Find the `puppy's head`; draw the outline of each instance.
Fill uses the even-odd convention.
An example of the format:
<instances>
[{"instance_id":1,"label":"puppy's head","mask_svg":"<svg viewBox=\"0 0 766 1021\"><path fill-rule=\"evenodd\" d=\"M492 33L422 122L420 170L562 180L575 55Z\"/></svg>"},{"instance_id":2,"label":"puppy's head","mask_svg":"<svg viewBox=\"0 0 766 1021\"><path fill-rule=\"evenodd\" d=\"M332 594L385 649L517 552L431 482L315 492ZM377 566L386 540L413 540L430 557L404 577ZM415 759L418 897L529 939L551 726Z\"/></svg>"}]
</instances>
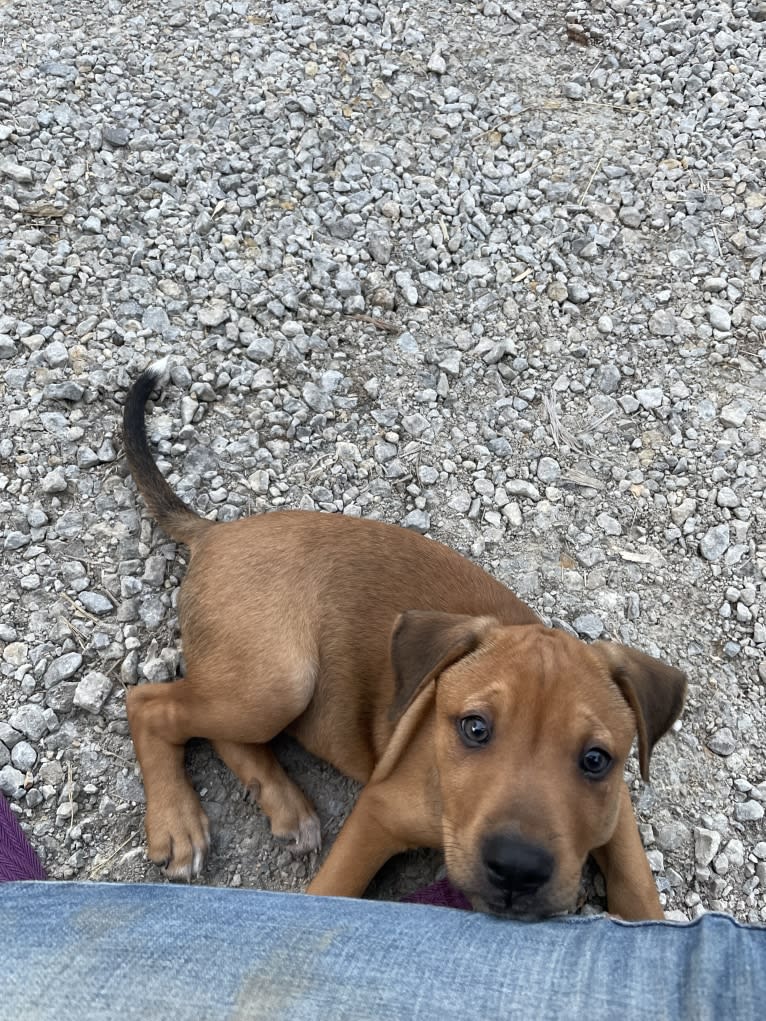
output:
<instances>
[{"instance_id":1,"label":"puppy's head","mask_svg":"<svg viewBox=\"0 0 766 1021\"><path fill-rule=\"evenodd\" d=\"M637 734L641 771L646 779L652 747L680 714L685 690L684 674L650 657L612 642L587 645L563 632L537 625L503 626L491 618L465 617L426 611L410 611L400 616L392 639L392 660L398 684L393 712L401 715L424 686L435 683L436 717L435 757L441 797L444 851L449 877L479 908L518 917L542 917L574 908L586 855L608 842L616 827L624 764Z\"/></svg>"}]
</instances>

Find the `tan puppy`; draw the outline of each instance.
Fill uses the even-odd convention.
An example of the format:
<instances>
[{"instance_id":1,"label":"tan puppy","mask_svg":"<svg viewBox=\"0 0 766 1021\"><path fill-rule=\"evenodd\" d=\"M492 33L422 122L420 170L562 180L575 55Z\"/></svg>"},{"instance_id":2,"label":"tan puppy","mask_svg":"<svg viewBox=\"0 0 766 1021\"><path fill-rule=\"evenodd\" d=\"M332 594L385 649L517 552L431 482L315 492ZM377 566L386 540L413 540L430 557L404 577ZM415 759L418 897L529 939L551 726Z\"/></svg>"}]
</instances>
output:
<instances>
[{"instance_id":1,"label":"tan puppy","mask_svg":"<svg viewBox=\"0 0 766 1021\"><path fill-rule=\"evenodd\" d=\"M308 892L360 896L380 866L396 852L422 846L443 848L449 877L479 908L520 917L540 917L573 909L586 856L592 852L606 878L609 909L627 918L661 918L662 913L623 779L623 767L637 732L641 771L646 779L652 747L678 717L686 682L681 672L625 646L600 642L590 646L540 624L532 610L481 569L444 546L397 526L315 512L276 512L223 524L202 520L173 493L153 462L145 431L144 406L161 376L157 368L141 375L127 396L123 439L130 469L151 512L169 535L189 546L192 560L178 600L187 672L184 680L135 688L128 693L128 717L146 788L148 853L173 878L190 878L202 869L209 843L208 822L184 769L184 745L191 737L207 737L269 817L273 833L305 853L320 847L320 824L311 806L276 761L268 742L283 730L344 773L367 784Z\"/></svg>"}]
</instances>

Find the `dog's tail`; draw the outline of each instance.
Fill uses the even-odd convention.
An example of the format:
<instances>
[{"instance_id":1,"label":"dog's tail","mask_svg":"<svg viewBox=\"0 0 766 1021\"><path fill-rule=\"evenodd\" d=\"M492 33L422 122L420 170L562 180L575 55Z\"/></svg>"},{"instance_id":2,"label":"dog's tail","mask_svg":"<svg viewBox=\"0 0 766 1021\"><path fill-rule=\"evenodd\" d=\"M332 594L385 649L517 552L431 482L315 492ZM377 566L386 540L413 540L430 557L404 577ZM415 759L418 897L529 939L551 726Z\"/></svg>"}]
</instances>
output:
<instances>
[{"instance_id":1,"label":"dog's tail","mask_svg":"<svg viewBox=\"0 0 766 1021\"><path fill-rule=\"evenodd\" d=\"M151 393L164 383L167 373L167 359L162 359L151 366L141 374L128 391L123 414L123 440L127 461L132 475L152 515L170 537L188 545L212 524L197 514L175 494L159 470L152 455L147 436L145 422L145 408Z\"/></svg>"}]
</instances>

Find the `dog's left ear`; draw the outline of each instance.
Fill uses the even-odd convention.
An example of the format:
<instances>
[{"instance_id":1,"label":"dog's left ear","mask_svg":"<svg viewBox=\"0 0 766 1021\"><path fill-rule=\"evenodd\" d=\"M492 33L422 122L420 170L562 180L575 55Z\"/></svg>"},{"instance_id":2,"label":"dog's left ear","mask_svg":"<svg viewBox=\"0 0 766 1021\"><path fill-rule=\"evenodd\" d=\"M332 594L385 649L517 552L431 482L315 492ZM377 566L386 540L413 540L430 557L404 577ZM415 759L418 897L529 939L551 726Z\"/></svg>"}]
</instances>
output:
<instances>
[{"instance_id":1,"label":"dog's left ear","mask_svg":"<svg viewBox=\"0 0 766 1021\"><path fill-rule=\"evenodd\" d=\"M591 648L598 651L607 661L612 677L633 710L637 723L639 760L641 774L644 781L649 781L649 762L653 746L669 729L679 716L683 706L686 690L686 678L683 673L659 660L624 645L608 642L596 642Z\"/></svg>"},{"instance_id":2,"label":"dog's left ear","mask_svg":"<svg viewBox=\"0 0 766 1021\"><path fill-rule=\"evenodd\" d=\"M477 648L487 630L497 622L492 618L450 614L432 611L410 610L399 615L394 628L391 643L391 658L395 679L395 694L390 713L391 719L399 719L421 690L447 668Z\"/></svg>"}]
</instances>

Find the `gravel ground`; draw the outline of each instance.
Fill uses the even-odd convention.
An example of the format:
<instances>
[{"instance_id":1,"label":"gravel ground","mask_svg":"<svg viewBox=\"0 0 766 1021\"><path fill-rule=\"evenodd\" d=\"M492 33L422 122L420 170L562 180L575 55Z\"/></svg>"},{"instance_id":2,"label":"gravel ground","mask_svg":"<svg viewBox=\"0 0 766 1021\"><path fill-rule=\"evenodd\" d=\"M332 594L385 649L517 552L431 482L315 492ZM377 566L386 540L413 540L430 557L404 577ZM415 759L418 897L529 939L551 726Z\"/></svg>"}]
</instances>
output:
<instances>
[{"instance_id":1,"label":"gravel ground","mask_svg":"<svg viewBox=\"0 0 766 1021\"><path fill-rule=\"evenodd\" d=\"M664 904L673 919L721 908L743 920L766 921L765 578L766 309L763 302L766 141L764 133L764 3L490 2L292 2L0 1L0 507L4 548L0 592L0 783L53 878L159 879L142 851L142 789L125 720L125 686L173 677L180 663L175 604L185 556L148 521L120 456L119 409L130 379L161 354L173 355L172 381L155 409L149 429L171 483L202 513L223 520L283 505L399 521L452 545L505 581L555 625L633 643L688 670L691 691L682 721L656 751L649 788L628 765L642 832ZM299 889L317 865L277 846L233 779L201 744L189 759L216 831L207 883ZM354 786L287 745L285 759L318 804L328 843L351 804ZM434 875L439 858L423 852L387 868L377 893L391 896Z\"/></svg>"}]
</instances>

